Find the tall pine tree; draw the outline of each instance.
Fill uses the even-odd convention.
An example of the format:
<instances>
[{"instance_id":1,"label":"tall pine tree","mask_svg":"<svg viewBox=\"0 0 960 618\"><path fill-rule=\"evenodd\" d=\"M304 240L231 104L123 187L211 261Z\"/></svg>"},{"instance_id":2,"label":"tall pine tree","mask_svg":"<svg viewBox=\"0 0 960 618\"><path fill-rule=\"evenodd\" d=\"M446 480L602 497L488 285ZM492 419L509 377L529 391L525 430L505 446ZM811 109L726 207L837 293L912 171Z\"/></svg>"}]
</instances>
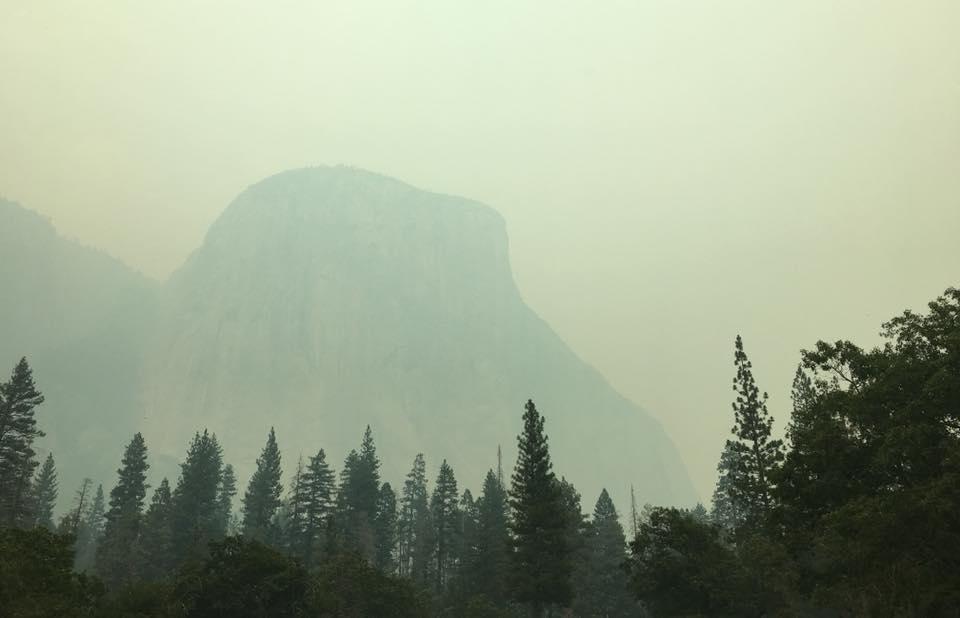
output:
<instances>
[{"instance_id":1,"label":"tall pine tree","mask_svg":"<svg viewBox=\"0 0 960 618\"><path fill-rule=\"evenodd\" d=\"M175 565L173 551L172 520L173 500L168 479L164 478L154 492L149 506L144 517L143 538L141 545L142 577L149 581L159 580L168 576L173 570Z\"/></svg>"},{"instance_id":2,"label":"tall pine tree","mask_svg":"<svg viewBox=\"0 0 960 618\"><path fill-rule=\"evenodd\" d=\"M204 430L202 434L196 433L188 449L177 484L171 495L171 509L170 518L172 559L174 564L178 564L189 558L200 558L206 556L208 543L221 538L223 534L222 496L221 491L223 476L222 450L215 436Z\"/></svg>"},{"instance_id":3,"label":"tall pine tree","mask_svg":"<svg viewBox=\"0 0 960 618\"><path fill-rule=\"evenodd\" d=\"M8 382L0 384L0 526L27 526L32 521L31 508L31 483L35 469L38 465L33 447L35 439L45 434L36 427L34 411L44 400L43 395L36 389L31 368L24 357L15 367Z\"/></svg>"},{"instance_id":4,"label":"tall pine tree","mask_svg":"<svg viewBox=\"0 0 960 618\"><path fill-rule=\"evenodd\" d=\"M626 538L615 506L606 489L603 489L596 503L591 521L586 534L585 568L581 569L582 577L578 582L575 609L578 615L589 616L624 616L639 615L637 604L631 597L627 573L623 567L627 554Z\"/></svg>"},{"instance_id":5,"label":"tall pine tree","mask_svg":"<svg viewBox=\"0 0 960 618\"><path fill-rule=\"evenodd\" d=\"M732 384L737 397L732 405L734 413L734 425L732 431L736 440L728 440L725 447L726 462L722 457L721 481L725 495L721 497L721 505L725 499L730 503L732 510L743 513L745 522L755 526L761 523L771 511L774 486L773 481L777 467L783 458L782 441L771 439L772 419L766 407L767 394L759 391L752 373L752 366L744 350L742 339L738 334L735 341L735 364L737 372Z\"/></svg>"},{"instance_id":6,"label":"tall pine tree","mask_svg":"<svg viewBox=\"0 0 960 618\"><path fill-rule=\"evenodd\" d=\"M465 566L464 580L468 595L484 597L496 607L503 608L508 601L507 580L510 564L510 542L508 526L508 511L507 494L498 475L490 470L485 477L481 497L477 500L476 511L476 533L471 544L474 555L472 560L468 560Z\"/></svg>"},{"instance_id":7,"label":"tall pine tree","mask_svg":"<svg viewBox=\"0 0 960 618\"><path fill-rule=\"evenodd\" d=\"M225 536L228 534L233 513L233 497L237 494L236 478L233 466L229 464L225 464L222 470L217 500L217 536Z\"/></svg>"},{"instance_id":8,"label":"tall pine tree","mask_svg":"<svg viewBox=\"0 0 960 618\"><path fill-rule=\"evenodd\" d=\"M399 522L400 536L399 552L400 556L400 573L424 584L428 584L434 548L434 538L432 520L430 512L425 459L421 452L415 457L413 465L405 481L402 496Z\"/></svg>"},{"instance_id":9,"label":"tall pine tree","mask_svg":"<svg viewBox=\"0 0 960 618\"><path fill-rule=\"evenodd\" d=\"M126 447L118 473L118 484L111 490L104 534L96 552L96 569L101 578L112 587L135 580L138 574L135 557L140 539L143 506L147 487L146 481L147 461L147 447L141 434L137 433Z\"/></svg>"},{"instance_id":10,"label":"tall pine tree","mask_svg":"<svg viewBox=\"0 0 960 618\"><path fill-rule=\"evenodd\" d=\"M389 483L382 483L376 509L375 526L375 550L374 565L383 572L387 574L392 574L396 571L397 519L397 502L396 495Z\"/></svg>"},{"instance_id":11,"label":"tall pine tree","mask_svg":"<svg viewBox=\"0 0 960 618\"><path fill-rule=\"evenodd\" d=\"M79 530L89 507L89 503L91 499L92 481L90 478L84 478L81 483L80 487L75 491L72 505L70 511L62 517L58 531L60 534L78 537Z\"/></svg>"},{"instance_id":12,"label":"tall pine tree","mask_svg":"<svg viewBox=\"0 0 960 618\"><path fill-rule=\"evenodd\" d=\"M54 459L51 452L46 458L33 484L33 516L35 525L40 526L52 531L54 529L53 512L57 501L58 487L57 474Z\"/></svg>"},{"instance_id":13,"label":"tall pine tree","mask_svg":"<svg viewBox=\"0 0 960 618\"><path fill-rule=\"evenodd\" d=\"M336 486L334 474L327 463L324 450L320 449L316 455L310 458L304 474L305 493L304 514L303 546L302 553L305 564L310 567L315 565L326 536L327 526L334 510Z\"/></svg>"},{"instance_id":14,"label":"tall pine tree","mask_svg":"<svg viewBox=\"0 0 960 618\"><path fill-rule=\"evenodd\" d=\"M582 508L582 497L573 484L562 476L560 483L563 507L566 519L565 530L566 547L568 552L568 560L571 566L571 583L574 601L582 591L580 587L586 579L586 571L588 563L588 556L587 539L589 527L589 521Z\"/></svg>"},{"instance_id":15,"label":"tall pine tree","mask_svg":"<svg viewBox=\"0 0 960 618\"><path fill-rule=\"evenodd\" d=\"M374 562L375 547L378 543L375 527L375 519L380 490L380 464L376 451L372 435L371 428L367 425L359 452L352 451L345 462L341 475L341 484L338 499L338 519L342 543L346 549L357 552L370 563Z\"/></svg>"},{"instance_id":16,"label":"tall pine tree","mask_svg":"<svg viewBox=\"0 0 960 618\"><path fill-rule=\"evenodd\" d=\"M518 437L518 458L513 475L509 500L512 513L511 526L513 547L510 578L514 599L529 606L531 616L539 618L546 607L554 604L564 606L568 605L572 599L571 572L567 534L568 519L560 484L553 472L544 427L544 420L532 401L528 400L523 417L523 431Z\"/></svg>"},{"instance_id":17,"label":"tall pine tree","mask_svg":"<svg viewBox=\"0 0 960 618\"><path fill-rule=\"evenodd\" d=\"M454 559L456 563L458 580L462 580L464 575L471 571L471 565L476 561L476 549L479 514L479 500L474 499L472 492L468 489L463 489L459 504L459 519L458 528L459 542L455 550ZM465 591L467 587L462 582L458 587L460 591Z\"/></svg>"},{"instance_id":18,"label":"tall pine tree","mask_svg":"<svg viewBox=\"0 0 960 618\"><path fill-rule=\"evenodd\" d=\"M244 516L243 521L243 535L248 538L266 542L275 541L276 533L273 527L274 518L281 503L282 483L281 457L273 427L271 427L266 443L260 456L256 461L257 467L249 482L243 501Z\"/></svg>"},{"instance_id":19,"label":"tall pine tree","mask_svg":"<svg viewBox=\"0 0 960 618\"><path fill-rule=\"evenodd\" d=\"M358 476L358 469L360 465L359 455L355 449L351 449L344 461L343 466L339 474L335 511L328 530L328 536L334 543L329 549L339 552L348 549L359 553L359 535L355 503L355 491L353 487L354 478ZM365 531L372 552L372 533L367 525Z\"/></svg>"},{"instance_id":20,"label":"tall pine tree","mask_svg":"<svg viewBox=\"0 0 960 618\"><path fill-rule=\"evenodd\" d=\"M280 518L283 540L283 545L287 552L291 555L303 558L303 554L306 529L306 504L308 500L307 493L306 472L303 461L302 455L298 460L291 479L287 498L282 506Z\"/></svg>"},{"instance_id":21,"label":"tall pine tree","mask_svg":"<svg viewBox=\"0 0 960 618\"><path fill-rule=\"evenodd\" d=\"M459 517L457 484L453 470L444 459L439 472L431 499L431 510L435 533L436 547L435 587L438 592L442 592L446 586L448 578L448 574L452 564L452 551L457 542L457 537Z\"/></svg>"},{"instance_id":22,"label":"tall pine tree","mask_svg":"<svg viewBox=\"0 0 960 618\"><path fill-rule=\"evenodd\" d=\"M80 572L84 572L94 568L97 548L102 539L106 523L106 503L102 485L98 485L92 500L84 500L90 508L84 508L79 521L75 544L75 569ZM86 479L84 484L93 483ZM82 492L86 493L86 488L82 488Z\"/></svg>"}]
</instances>

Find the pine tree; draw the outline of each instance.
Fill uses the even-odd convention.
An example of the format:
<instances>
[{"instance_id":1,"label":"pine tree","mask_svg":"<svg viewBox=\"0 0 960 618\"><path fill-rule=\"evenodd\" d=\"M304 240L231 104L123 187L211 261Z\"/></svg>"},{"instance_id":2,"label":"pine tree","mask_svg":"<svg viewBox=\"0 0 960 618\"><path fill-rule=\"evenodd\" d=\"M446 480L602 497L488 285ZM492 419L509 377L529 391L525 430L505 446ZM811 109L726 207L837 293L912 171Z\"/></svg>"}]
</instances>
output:
<instances>
[{"instance_id":1,"label":"pine tree","mask_svg":"<svg viewBox=\"0 0 960 618\"><path fill-rule=\"evenodd\" d=\"M341 539L346 549L357 552L372 564L374 560L375 548L378 543L374 523L380 490L379 460L377 456L371 430L367 425L359 453L354 450L349 454L341 474L341 481L338 499L338 519Z\"/></svg>"},{"instance_id":2,"label":"pine tree","mask_svg":"<svg viewBox=\"0 0 960 618\"><path fill-rule=\"evenodd\" d=\"M154 492L149 506L144 517L143 534L140 557L142 564L141 571L145 580L152 581L163 579L173 571L175 565L174 561L172 527L173 500L168 479L164 478Z\"/></svg>"},{"instance_id":3,"label":"pine tree","mask_svg":"<svg viewBox=\"0 0 960 618\"><path fill-rule=\"evenodd\" d=\"M37 428L33 410L44 401L43 395L36 389L31 369L24 357L15 367L8 382L0 384L0 526L26 526L32 521L30 488L34 473L38 465L33 447L34 439L46 435Z\"/></svg>"},{"instance_id":4,"label":"pine tree","mask_svg":"<svg viewBox=\"0 0 960 618\"><path fill-rule=\"evenodd\" d=\"M400 576L409 576L411 572L412 548L414 540L414 519L413 510L414 476L419 469L424 469L424 475L420 478L425 485L425 465L423 465L423 454L418 454L415 458L413 467L408 474L401 491L401 496L398 517L398 572Z\"/></svg>"},{"instance_id":5,"label":"pine tree","mask_svg":"<svg viewBox=\"0 0 960 618\"><path fill-rule=\"evenodd\" d=\"M196 433L188 449L177 484L171 496L171 551L174 565L192 557L206 557L208 542L222 538L223 532L223 473L222 450L215 436L204 430L202 434Z\"/></svg>"},{"instance_id":6,"label":"pine tree","mask_svg":"<svg viewBox=\"0 0 960 618\"><path fill-rule=\"evenodd\" d=\"M744 512L746 522L760 524L772 509L773 479L777 465L783 460L782 441L771 439L772 419L766 407L767 394L759 391L752 373L752 366L744 350L742 339L738 334L735 343L735 363L737 374L733 381L733 389L737 395L733 405L735 420L732 432L737 439L727 442L725 451L730 451L721 473L727 477L723 480L725 499L731 502L734 509Z\"/></svg>"},{"instance_id":7,"label":"pine tree","mask_svg":"<svg viewBox=\"0 0 960 618\"><path fill-rule=\"evenodd\" d=\"M102 485L98 485L92 500L86 500L88 507L83 509L79 523L79 528L76 534L75 551L75 569L81 573L94 568L96 552L103 535L106 523L106 504ZM89 486L93 482L85 478L85 485ZM87 488L83 487L81 493L85 493Z\"/></svg>"},{"instance_id":8,"label":"pine tree","mask_svg":"<svg viewBox=\"0 0 960 618\"><path fill-rule=\"evenodd\" d=\"M352 511L355 517L354 524L355 531L354 538L363 539L357 546L363 556L370 562L374 561L375 548L382 542L377 537L375 522L378 501L380 496L380 462L377 455L370 426L368 425L365 430L359 456L359 466L355 469L351 484L353 491L353 500ZM383 543L387 543L388 539L383 539Z\"/></svg>"},{"instance_id":9,"label":"pine tree","mask_svg":"<svg viewBox=\"0 0 960 618\"><path fill-rule=\"evenodd\" d=\"M268 542L276 537L273 528L274 517L281 504L281 457L272 426L265 446L256 462L257 468L250 480L243 501L244 516L243 523L243 535L248 538Z\"/></svg>"},{"instance_id":10,"label":"pine tree","mask_svg":"<svg viewBox=\"0 0 960 618\"><path fill-rule=\"evenodd\" d=\"M436 556L435 585L437 592L442 592L447 584L447 577L451 562L451 548L456 544L457 524L459 519L458 506L458 494L457 483L452 469L447 462L443 459L431 499L431 509L436 541Z\"/></svg>"},{"instance_id":11,"label":"pine tree","mask_svg":"<svg viewBox=\"0 0 960 618\"><path fill-rule=\"evenodd\" d=\"M456 566L456 577L460 582L457 588L464 593L470 587L462 580L464 575L470 573L476 560L479 511L479 501L473 498L472 492L468 489L464 489L461 495L458 507L459 520L457 525L458 533L458 542L452 553L454 562Z\"/></svg>"},{"instance_id":12,"label":"pine tree","mask_svg":"<svg viewBox=\"0 0 960 618\"><path fill-rule=\"evenodd\" d=\"M33 484L33 509L34 524L54 531L53 512L56 504L58 488L57 474L54 459L52 453L47 456Z\"/></svg>"},{"instance_id":13,"label":"pine tree","mask_svg":"<svg viewBox=\"0 0 960 618\"><path fill-rule=\"evenodd\" d=\"M231 464L223 465L217 499L217 527L216 532L218 537L222 537L227 535L233 513L233 498L237 492L235 472Z\"/></svg>"},{"instance_id":14,"label":"pine tree","mask_svg":"<svg viewBox=\"0 0 960 618\"><path fill-rule=\"evenodd\" d=\"M333 546L327 549L340 552L348 548L359 553L357 548L359 541L354 537L358 534L355 510L355 491L353 487L353 480L358 474L357 470L360 466L359 455L355 449L351 449L344 461L339 474L335 507L328 530L328 535L333 542ZM368 534L372 548L372 533L367 529Z\"/></svg>"},{"instance_id":15,"label":"pine tree","mask_svg":"<svg viewBox=\"0 0 960 618\"><path fill-rule=\"evenodd\" d=\"M588 575L586 571L589 559L587 541L589 535L590 523L582 508L581 494L576 489L574 485L565 478L560 479L560 488L564 513L566 518L565 531L566 546L568 553L567 559L571 566L571 583L574 601L582 593L581 586L586 582Z\"/></svg>"},{"instance_id":16,"label":"pine tree","mask_svg":"<svg viewBox=\"0 0 960 618\"><path fill-rule=\"evenodd\" d=\"M532 616L539 617L549 604L567 605L572 600L571 567L567 542L567 516L560 484L553 473L548 448L547 437L544 433L544 420L531 400L525 406L523 431L518 437L518 458L513 475L509 500L512 512L511 529L513 536L512 568L510 574L514 599L528 605Z\"/></svg>"},{"instance_id":17,"label":"pine tree","mask_svg":"<svg viewBox=\"0 0 960 618\"><path fill-rule=\"evenodd\" d=\"M431 522L424 455L421 453L415 457L412 469L408 474L403 489L399 522L399 535L400 573L422 583L427 584L434 550L433 527Z\"/></svg>"},{"instance_id":18,"label":"pine tree","mask_svg":"<svg viewBox=\"0 0 960 618\"><path fill-rule=\"evenodd\" d=\"M106 523L106 503L102 484L98 484L92 501L91 506L86 518L86 522L92 534L94 539L99 539L104 531Z\"/></svg>"},{"instance_id":19,"label":"pine tree","mask_svg":"<svg viewBox=\"0 0 960 618\"><path fill-rule=\"evenodd\" d=\"M474 556L465 566L464 579L467 585L468 594L486 597L495 607L504 607L508 599L506 582L510 564L510 544L508 525L508 511L507 494L498 475L491 470L486 475L481 496L476 503L476 526L475 539L471 544Z\"/></svg>"},{"instance_id":20,"label":"pine tree","mask_svg":"<svg viewBox=\"0 0 960 618\"><path fill-rule=\"evenodd\" d=\"M147 488L146 479L146 472L149 467L147 460L147 447L141 434L137 433L126 448L119 468L117 485L110 492L109 508L106 514L106 523L103 538L96 552L96 569L101 578L112 587L134 580L137 574L135 560L136 548L140 540L143 506Z\"/></svg>"},{"instance_id":21,"label":"pine tree","mask_svg":"<svg viewBox=\"0 0 960 618\"><path fill-rule=\"evenodd\" d=\"M376 509L375 526L375 537L376 541L374 565L385 574L393 574L396 569L397 521L397 502L396 495L389 483L382 483Z\"/></svg>"},{"instance_id":22,"label":"pine tree","mask_svg":"<svg viewBox=\"0 0 960 618\"><path fill-rule=\"evenodd\" d=\"M579 571L583 574L578 582L575 608L578 615L587 616L621 616L640 615L636 606L629 593L627 572L622 568L627 556L626 539L615 507L606 489L603 489L595 505L592 520L587 529L585 567Z\"/></svg>"},{"instance_id":23,"label":"pine tree","mask_svg":"<svg viewBox=\"0 0 960 618\"><path fill-rule=\"evenodd\" d=\"M69 513L64 516L60 523L59 532L62 534L78 537L79 529L89 508L90 494L92 483L91 478L84 478L75 493L72 507Z\"/></svg>"},{"instance_id":24,"label":"pine tree","mask_svg":"<svg viewBox=\"0 0 960 618\"><path fill-rule=\"evenodd\" d=\"M314 565L327 529L327 523L334 510L334 497L336 489L334 475L326 461L324 449L320 449L316 456L310 457L304 476L306 499L304 505L303 558L305 564L309 567Z\"/></svg>"},{"instance_id":25,"label":"pine tree","mask_svg":"<svg viewBox=\"0 0 960 618\"><path fill-rule=\"evenodd\" d=\"M360 451L361 471L363 475L359 479L361 484L357 489L361 490L360 497L362 501L361 506L372 514L375 510L380 488L380 462L377 455L371 429L369 425L365 429Z\"/></svg>"},{"instance_id":26,"label":"pine tree","mask_svg":"<svg viewBox=\"0 0 960 618\"><path fill-rule=\"evenodd\" d=\"M306 475L302 456L299 458L290 482L288 497L283 506L282 528L284 540L283 545L289 554L302 558L305 547L307 493Z\"/></svg>"}]
</instances>

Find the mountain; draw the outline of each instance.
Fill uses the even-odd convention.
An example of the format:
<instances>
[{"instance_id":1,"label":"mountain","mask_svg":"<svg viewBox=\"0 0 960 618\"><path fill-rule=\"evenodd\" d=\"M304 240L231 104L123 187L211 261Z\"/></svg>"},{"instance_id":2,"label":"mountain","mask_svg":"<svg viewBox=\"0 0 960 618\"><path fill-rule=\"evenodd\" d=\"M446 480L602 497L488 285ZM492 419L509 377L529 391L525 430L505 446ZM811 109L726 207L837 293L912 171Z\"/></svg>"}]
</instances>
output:
<instances>
[{"instance_id":1,"label":"mountain","mask_svg":"<svg viewBox=\"0 0 960 618\"><path fill-rule=\"evenodd\" d=\"M39 444L41 451L53 450L58 463L61 505L66 505L83 475L97 476L107 483L114 480L110 474L118 464L124 441L138 427L138 411L142 409L140 371L145 335L152 326L158 285L103 253L59 236L49 221L11 201L0 199L0 371L4 380L21 356L27 356L46 402L37 412L39 426L48 434Z\"/></svg>"},{"instance_id":2,"label":"mountain","mask_svg":"<svg viewBox=\"0 0 960 618\"><path fill-rule=\"evenodd\" d=\"M250 470L270 426L275 426L289 468L300 453L306 456L324 446L338 464L359 441L366 423L371 425L390 481L399 482L418 451L435 467L446 457L464 485L477 486L486 470L496 466L497 447L502 444L508 465L512 460L524 402L532 397L546 417L557 471L574 481L590 504L605 484L620 497L622 509L631 482L645 501L689 504L696 497L676 450L655 419L614 391L599 373L584 363L523 301L511 275L505 222L493 209L471 200L423 191L386 177L350 167L300 169L272 176L241 193L212 227L202 245L162 290L161 320L147 354L144 432L155 448L180 456L189 432L202 423L218 433L228 460L239 458L241 472Z\"/></svg>"},{"instance_id":3,"label":"mountain","mask_svg":"<svg viewBox=\"0 0 960 618\"><path fill-rule=\"evenodd\" d=\"M163 474L175 479L190 436L204 426L215 432L244 483L271 426L275 426L288 473L301 453L307 457L323 447L336 467L360 441L365 425L371 424L388 481L400 484L417 452L425 453L434 471L445 457L454 468L461 485L477 489L486 470L497 466L497 446L503 446L505 472L510 473L524 404L531 397L546 416L555 469L583 491L586 506L607 486L624 511L631 482L641 502L689 504L697 499L674 445L651 415L617 393L598 372L582 361L524 302L512 278L505 222L492 208L470 200L420 190L393 179L349 167L320 167L283 172L249 187L233 201L209 231L204 242L166 282L157 285L105 255L58 236L48 221L11 203L0 202L0 345L0 359L10 367L21 354L30 357L47 400L38 417L61 468L61 495L68 499L81 474L111 485L122 448L134 430L143 432L150 450L154 482Z\"/></svg>"}]
</instances>

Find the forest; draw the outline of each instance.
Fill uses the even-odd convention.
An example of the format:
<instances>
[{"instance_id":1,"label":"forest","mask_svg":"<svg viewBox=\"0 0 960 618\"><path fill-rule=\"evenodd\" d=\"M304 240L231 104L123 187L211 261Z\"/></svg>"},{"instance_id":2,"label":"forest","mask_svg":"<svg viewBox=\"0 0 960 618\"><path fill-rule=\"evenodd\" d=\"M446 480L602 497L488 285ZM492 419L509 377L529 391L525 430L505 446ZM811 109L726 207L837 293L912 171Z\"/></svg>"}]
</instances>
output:
<instances>
[{"instance_id":1,"label":"forest","mask_svg":"<svg viewBox=\"0 0 960 618\"><path fill-rule=\"evenodd\" d=\"M67 512L55 513L59 492L55 454L38 457L37 440L43 437L43 395L25 358L0 386L0 616L640 616L960 616L960 289L949 288L922 313L907 311L882 324L883 346L867 350L850 341L818 342L801 353L792 388L792 412L787 427L776 428L741 338L735 341L731 402L717 402L717 413L729 414L733 429L719 457L717 485L709 507L615 505L606 490L586 498L552 466L545 416L531 400L523 407L517 459L511 472L499 465L482 479L459 479L445 460L435 478L428 478L426 456L417 454L401 488L382 481L380 457L370 428L336 470L322 449L296 462L281 461L279 437L270 429L248 485L242 489L212 430L199 430L187 446L178 478L149 487L150 448L139 432L118 449L118 472L109 489L85 479ZM589 460L563 464L589 467Z\"/></svg>"}]
</instances>

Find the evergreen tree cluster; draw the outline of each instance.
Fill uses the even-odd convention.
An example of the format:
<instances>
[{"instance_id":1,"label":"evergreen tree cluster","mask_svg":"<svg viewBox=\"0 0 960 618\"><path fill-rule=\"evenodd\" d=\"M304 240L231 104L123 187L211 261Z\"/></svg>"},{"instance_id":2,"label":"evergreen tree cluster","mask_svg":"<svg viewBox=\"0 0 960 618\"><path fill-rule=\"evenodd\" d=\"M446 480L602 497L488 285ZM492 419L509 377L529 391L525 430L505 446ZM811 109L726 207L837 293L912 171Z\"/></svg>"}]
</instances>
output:
<instances>
[{"instance_id":1,"label":"evergreen tree cluster","mask_svg":"<svg viewBox=\"0 0 960 618\"><path fill-rule=\"evenodd\" d=\"M282 577L284 583L249 582L255 588L262 585L269 598L250 598L246 589L230 607L259 607L275 602L276 586L307 586L289 590L307 604L319 577L338 578L330 565L344 565L381 588L392 578L406 583L392 590L412 604L442 615L541 615L576 606L587 615L635 615L640 607L629 595L621 565L626 556L626 541L613 504L604 489L591 522L581 512L579 495L570 483L554 476L542 417L531 400L526 403L518 445L521 453L508 490L499 463L485 475L479 497L459 485L452 465L442 460L431 490L425 455L418 453L398 495L380 476L381 465L370 426L365 430L358 449L351 450L337 475L322 448L305 460L301 456L285 481L279 442L272 427L235 513L236 476L215 435L206 430L196 433L188 446L176 484L163 477L154 489L148 484L149 452L143 435L135 434L122 452L116 480L108 495L89 478L82 482L56 530L63 542L44 537L19 537L16 542L35 542L49 551L72 548L72 570L101 583L113 599L150 585L149 594L177 598L182 606L204 607L203 593L191 587L199 580L227 586L223 573L238 569L242 577ZM28 529L36 526L51 531L58 489L53 455L48 455L39 470L31 442L40 435L32 410L43 401L23 360L2 392L10 428L9 468L31 473L25 488L7 482L7 529ZM574 572L575 556L591 561L585 578Z\"/></svg>"},{"instance_id":2,"label":"evergreen tree cluster","mask_svg":"<svg viewBox=\"0 0 960 618\"><path fill-rule=\"evenodd\" d=\"M960 606L960 515L960 290L952 288L930 303L927 315L907 311L883 325L884 346L866 351L849 341L821 342L803 353L791 388L791 417L784 442L773 438L765 394L760 395L740 336L735 341L734 432L721 454L711 514L702 509L652 508L632 522L638 530L631 545L630 576L634 592L655 615L734 616L957 616Z\"/></svg>"}]
</instances>

